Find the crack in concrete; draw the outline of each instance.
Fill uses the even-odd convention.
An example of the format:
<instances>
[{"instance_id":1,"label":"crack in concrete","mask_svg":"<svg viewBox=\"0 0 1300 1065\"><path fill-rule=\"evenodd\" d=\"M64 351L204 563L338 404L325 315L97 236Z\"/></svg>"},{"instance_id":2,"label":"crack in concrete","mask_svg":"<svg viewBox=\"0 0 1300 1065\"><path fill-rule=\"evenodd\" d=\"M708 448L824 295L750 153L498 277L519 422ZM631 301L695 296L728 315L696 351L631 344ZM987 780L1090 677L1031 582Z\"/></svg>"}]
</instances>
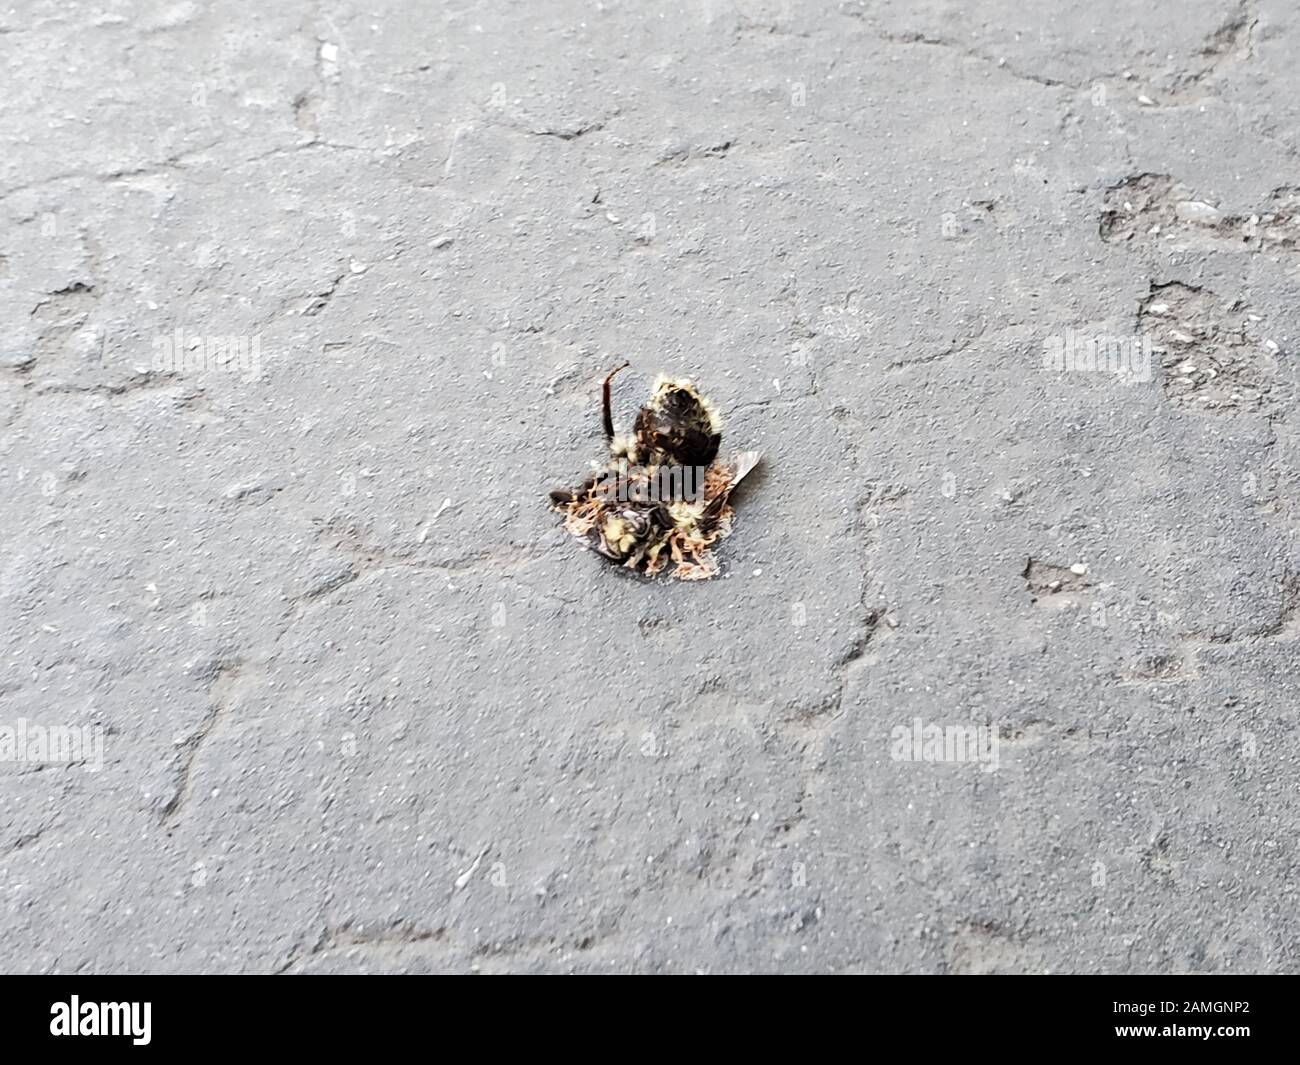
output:
<instances>
[{"instance_id":1,"label":"crack in concrete","mask_svg":"<svg viewBox=\"0 0 1300 1065\"><path fill-rule=\"evenodd\" d=\"M274 970L278 974L286 973L314 959L339 951L360 950L385 956L397 955L405 951L435 949L450 956L461 954L470 965L479 960L492 960L547 956L558 950L585 952L618 937L617 930L568 936L520 934L466 948L452 940L448 925L422 926L414 920L398 918L383 926L374 927L348 922L324 925L313 942L305 948L295 948L281 965Z\"/></svg>"},{"instance_id":2,"label":"crack in concrete","mask_svg":"<svg viewBox=\"0 0 1300 1065\"><path fill-rule=\"evenodd\" d=\"M1196 55L1208 59L1206 63L1189 73L1178 73L1174 86L1166 91L1147 87L1157 98L1147 96L1141 101L1147 108L1180 107L1202 101L1204 95L1196 95L1196 90L1221 76L1232 66L1249 60L1254 54L1254 39L1259 20L1254 0L1242 0L1236 10L1209 36ZM948 49L964 58L991 65L1017 79L1049 88L1062 88L1077 91L1087 90L1100 81L1110 80L1129 81L1132 72L1104 71L1073 81L1056 78L1013 66L1003 57L996 57L953 40L916 31L888 31L871 22L870 29L880 41L890 44ZM867 22L866 15L851 8L841 13L858 21Z\"/></svg>"},{"instance_id":3,"label":"crack in concrete","mask_svg":"<svg viewBox=\"0 0 1300 1065\"><path fill-rule=\"evenodd\" d=\"M527 127L525 131L535 136L552 137L568 142L577 140L592 133L604 130L606 125L605 120L592 120L573 127L545 127L539 128Z\"/></svg>"},{"instance_id":4,"label":"crack in concrete","mask_svg":"<svg viewBox=\"0 0 1300 1065\"><path fill-rule=\"evenodd\" d=\"M663 151L656 161L655 165L663 165L675 163L686 163L694 160L723 158L739 143L733 136L728 138L696 143L673 145Z\"/></svg>"},{"instance_id":5,"label":"crack in concrete","mask_svg":"<svg viewBox=\"0 0 1300 1065\"><path fill-rule=\"evenodd\" d=\"M865 555L858 599L863 614L848 644L831 664L834 690L822 701L800 713L786 725L787 737L799 747L800 767L800 789L791 814L777 822L774 830L784 835L796 835L808 816L807 805L815 793L825 762L823 747L835 723L842 716L844 697L853 675L870 663L869 653L874 643L893 628L895 623L889 619L889 607L884 603L880 583L871 576L870 559L878 545L875 527L868 528L868 518L876 519L871 505L886 497L875 491L870 497L858 500L851 540L865 543ZM902 493L887 496L891 501L906 493L905 488Z\"/></svg>"},{"instance_id":6,"label":"crack in concrete","mask_svg":"<svg viewBox=\"0 0 1300 1065\"><path fill-rule=\"evenodd\" d=\"M44 840L46 836L56 831L60 826L56 823L49 823L30 831L20 834L10 846L0 853L0 857L7 858L14 854L32 847Z\"/></svg>"},{"instance_id":7,"label":"crack in concrete","mask_svg":"<svg viewBox=\"0 0 1300 1065\"><path fill-rule=\"evenodd\" d=\"M533 556L514 552L508 558L500 547L481 549L444 559L420 558L415 547L396 550L367 541L359 527L350 523L335 521L322 523L324 532L331 537L331 546L350 560L345 572L332 575L324 582L300 595L297 602L316 605L349 585L392 570L403 569L445 574L477 571L483 563L493 563L487 570L508 579L514 570L528 565L535 560Z\"/></svg>"},{"instance_id":8,"label":"crack in concrete","mask_svg":"<svg viewBox=\"0 0 1300 1065\"><path fill-rule=\"evenodd\" d=\"M1231 66L1254 57L1254 37L1259 19L1253 0L1242 0L1237 9L1218 30L1211 34L1199 54L1210 60L1204 67L1185 76L1185 80L1166 95L1183 103L1181 98L1208 81L1218 78Z\"/></svg>"},{"instance_id":9,"label":"crack in concrete","mask_svg":"<svg viewBox=\"0 0 1300 1065\"><path fill-rule=\"evenodd\" d=\"M344 269L320 290L310 295L308 304L301 312L303 316L312 317L317 316L328 307L345 279L351 275L351 269Z\"/></svg>"},{"instance_id":10,"label":"crack in concrete","mask_svg":"<svg viewBox=\"0 0 1300 1065\"><path fill-rule=\"evenodd\" d=\"M126 178L158 174L169 170L182 171L186 169L184 162L195 156L201 155L222 143L224 138L218 138L205 145L173 154L160 161L141 164L129 167L121 167L108 171L97 171L75 170L15 186L0 192L0 202L22 192L37 189L49 185L78 180L108 183Z\"/></svg>"},{"instance_id":11,"label":"crack in concrete","mask_svg":"<svg viewBox=\"0 0 1300 1065\"><path fill-rule=\"evenodd\" d=\"M948 39L936 37L913 31L891 32L873 27L877 39L890 44L939 48L949 50L964 58L992 66L1016 79L1049 88L1077 88L1078 86L1048 76L1021 70L1010 65L1005 58L996 58ZM859 18L863 17L846 12L851 17Z\"/></svg>"},{"instance_id":12,"label":"crack in concrete","mask_svg":"<svg viewBox=\"0 0 1300 1065\"><path fill-rule=\"evenodd\" d=\"M187 809L192 795L194 771L200 754L206 744L229 715L245 687L256 679L257 675L242 657L218 663L209 691L209 709L194 732L181 744L181 757L174 792L161 811L160 820L164 827L172 828L179 822Z\"/></svg>"}]
</instances>

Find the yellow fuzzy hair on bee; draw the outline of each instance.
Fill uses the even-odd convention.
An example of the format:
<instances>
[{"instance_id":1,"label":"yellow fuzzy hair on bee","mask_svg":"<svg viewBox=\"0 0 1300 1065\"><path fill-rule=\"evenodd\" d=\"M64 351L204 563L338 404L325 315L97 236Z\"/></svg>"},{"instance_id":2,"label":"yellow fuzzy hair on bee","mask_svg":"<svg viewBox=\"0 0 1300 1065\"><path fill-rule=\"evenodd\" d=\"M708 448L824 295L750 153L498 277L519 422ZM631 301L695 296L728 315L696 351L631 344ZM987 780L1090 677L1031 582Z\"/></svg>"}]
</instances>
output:
<instances>
[{"instance_id":1,"label":"yellow fuzzy hair on bee","mask_svg":"<svg viewBox=\"0 0 1300 1065\"><path fill-rule=\"evenodd\" d=\"M722 420L711 401L698 390L689 378L673 378L661 373L656 379L653 387L649 406L657 411L663 410L670 395L675 392L685 393L697 404L702 415L709 425L711 432L721 434Z\"/></svg>"}]
</instances>

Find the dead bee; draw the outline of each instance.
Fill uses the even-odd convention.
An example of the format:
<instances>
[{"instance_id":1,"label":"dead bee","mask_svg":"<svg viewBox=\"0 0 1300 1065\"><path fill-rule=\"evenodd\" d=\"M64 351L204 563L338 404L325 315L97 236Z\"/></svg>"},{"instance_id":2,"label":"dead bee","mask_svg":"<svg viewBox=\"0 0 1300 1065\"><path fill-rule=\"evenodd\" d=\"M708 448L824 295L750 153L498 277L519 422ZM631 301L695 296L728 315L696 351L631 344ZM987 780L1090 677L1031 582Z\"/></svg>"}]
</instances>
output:
<instances>
[{"instance_id":1,"label":"dead bee","mask_svg":"<svg viewBox=\"0 0 1300 1065\"><path fill-rule=\"evenodd\" d=\"M554 508L565 514L564 527L575 536L586 538L595 551L607 560L654 575L670 561L675 564L674 574L683 579L707 579L719 572L709 548L730 532L733 512L728 501L733 489L759 462L758 452L743 452L728 464L717 461L722 425L714 407L689 380L659 377L648 403L639 411L630 438L615 435L611 409L611 384L614 376L629 364L625 362L608 373L603 384L603 429L611 456L575 489L558 489L549 493Z\"/></svg>"}]
</instances>

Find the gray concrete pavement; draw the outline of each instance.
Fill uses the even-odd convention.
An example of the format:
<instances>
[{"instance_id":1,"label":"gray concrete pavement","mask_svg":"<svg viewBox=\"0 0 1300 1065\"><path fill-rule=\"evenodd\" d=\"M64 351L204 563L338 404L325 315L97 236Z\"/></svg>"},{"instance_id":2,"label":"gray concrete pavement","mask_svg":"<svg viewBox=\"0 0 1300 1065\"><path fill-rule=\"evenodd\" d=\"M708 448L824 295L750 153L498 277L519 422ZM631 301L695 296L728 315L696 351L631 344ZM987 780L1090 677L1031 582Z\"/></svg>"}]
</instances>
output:
<instances>
[{"instance_id":1,"label":"gray concrete pavement","mask_svg":"<svg viewBox=\"0 0 1300 1065\"><path fill-rule=\"evenodd\" d=\"M0 7L0 876L0 968L22 972L1038 972L1296 972L1300 568L1297 544L1296 284L1300 265L1300 15L1282 0L1061 3L685 2L24 2ZM726 415L723 450L764 450L713 582L641 581L610 570L561 531L544 497L599 457L598 380L621 356L633 360L615 394L625 424L658 371L693 374Z\"/></svg>"}]
</instances>

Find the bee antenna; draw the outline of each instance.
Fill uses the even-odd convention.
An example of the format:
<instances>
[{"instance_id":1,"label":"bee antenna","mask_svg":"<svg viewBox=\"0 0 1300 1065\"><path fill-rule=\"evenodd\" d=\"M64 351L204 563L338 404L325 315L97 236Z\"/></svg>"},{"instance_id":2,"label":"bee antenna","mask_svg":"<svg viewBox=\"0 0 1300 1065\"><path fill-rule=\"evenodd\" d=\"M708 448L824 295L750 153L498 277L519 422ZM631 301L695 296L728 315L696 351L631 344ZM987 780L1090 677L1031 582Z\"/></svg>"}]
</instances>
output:
<instances>
[{"instance_id":1,"label":"bee antenna","mask_svg":"<svg viewBox=\"0 0 1300 1065\"><path fill-rule=\"evenodd\" d=\"M614 429L611 411L611 383L614 376L622 369L631 364L627 361L624 362L609 372L603 383L603 426L606 439L612 441L614 434Z\"/></svg>"}]
</instances>

